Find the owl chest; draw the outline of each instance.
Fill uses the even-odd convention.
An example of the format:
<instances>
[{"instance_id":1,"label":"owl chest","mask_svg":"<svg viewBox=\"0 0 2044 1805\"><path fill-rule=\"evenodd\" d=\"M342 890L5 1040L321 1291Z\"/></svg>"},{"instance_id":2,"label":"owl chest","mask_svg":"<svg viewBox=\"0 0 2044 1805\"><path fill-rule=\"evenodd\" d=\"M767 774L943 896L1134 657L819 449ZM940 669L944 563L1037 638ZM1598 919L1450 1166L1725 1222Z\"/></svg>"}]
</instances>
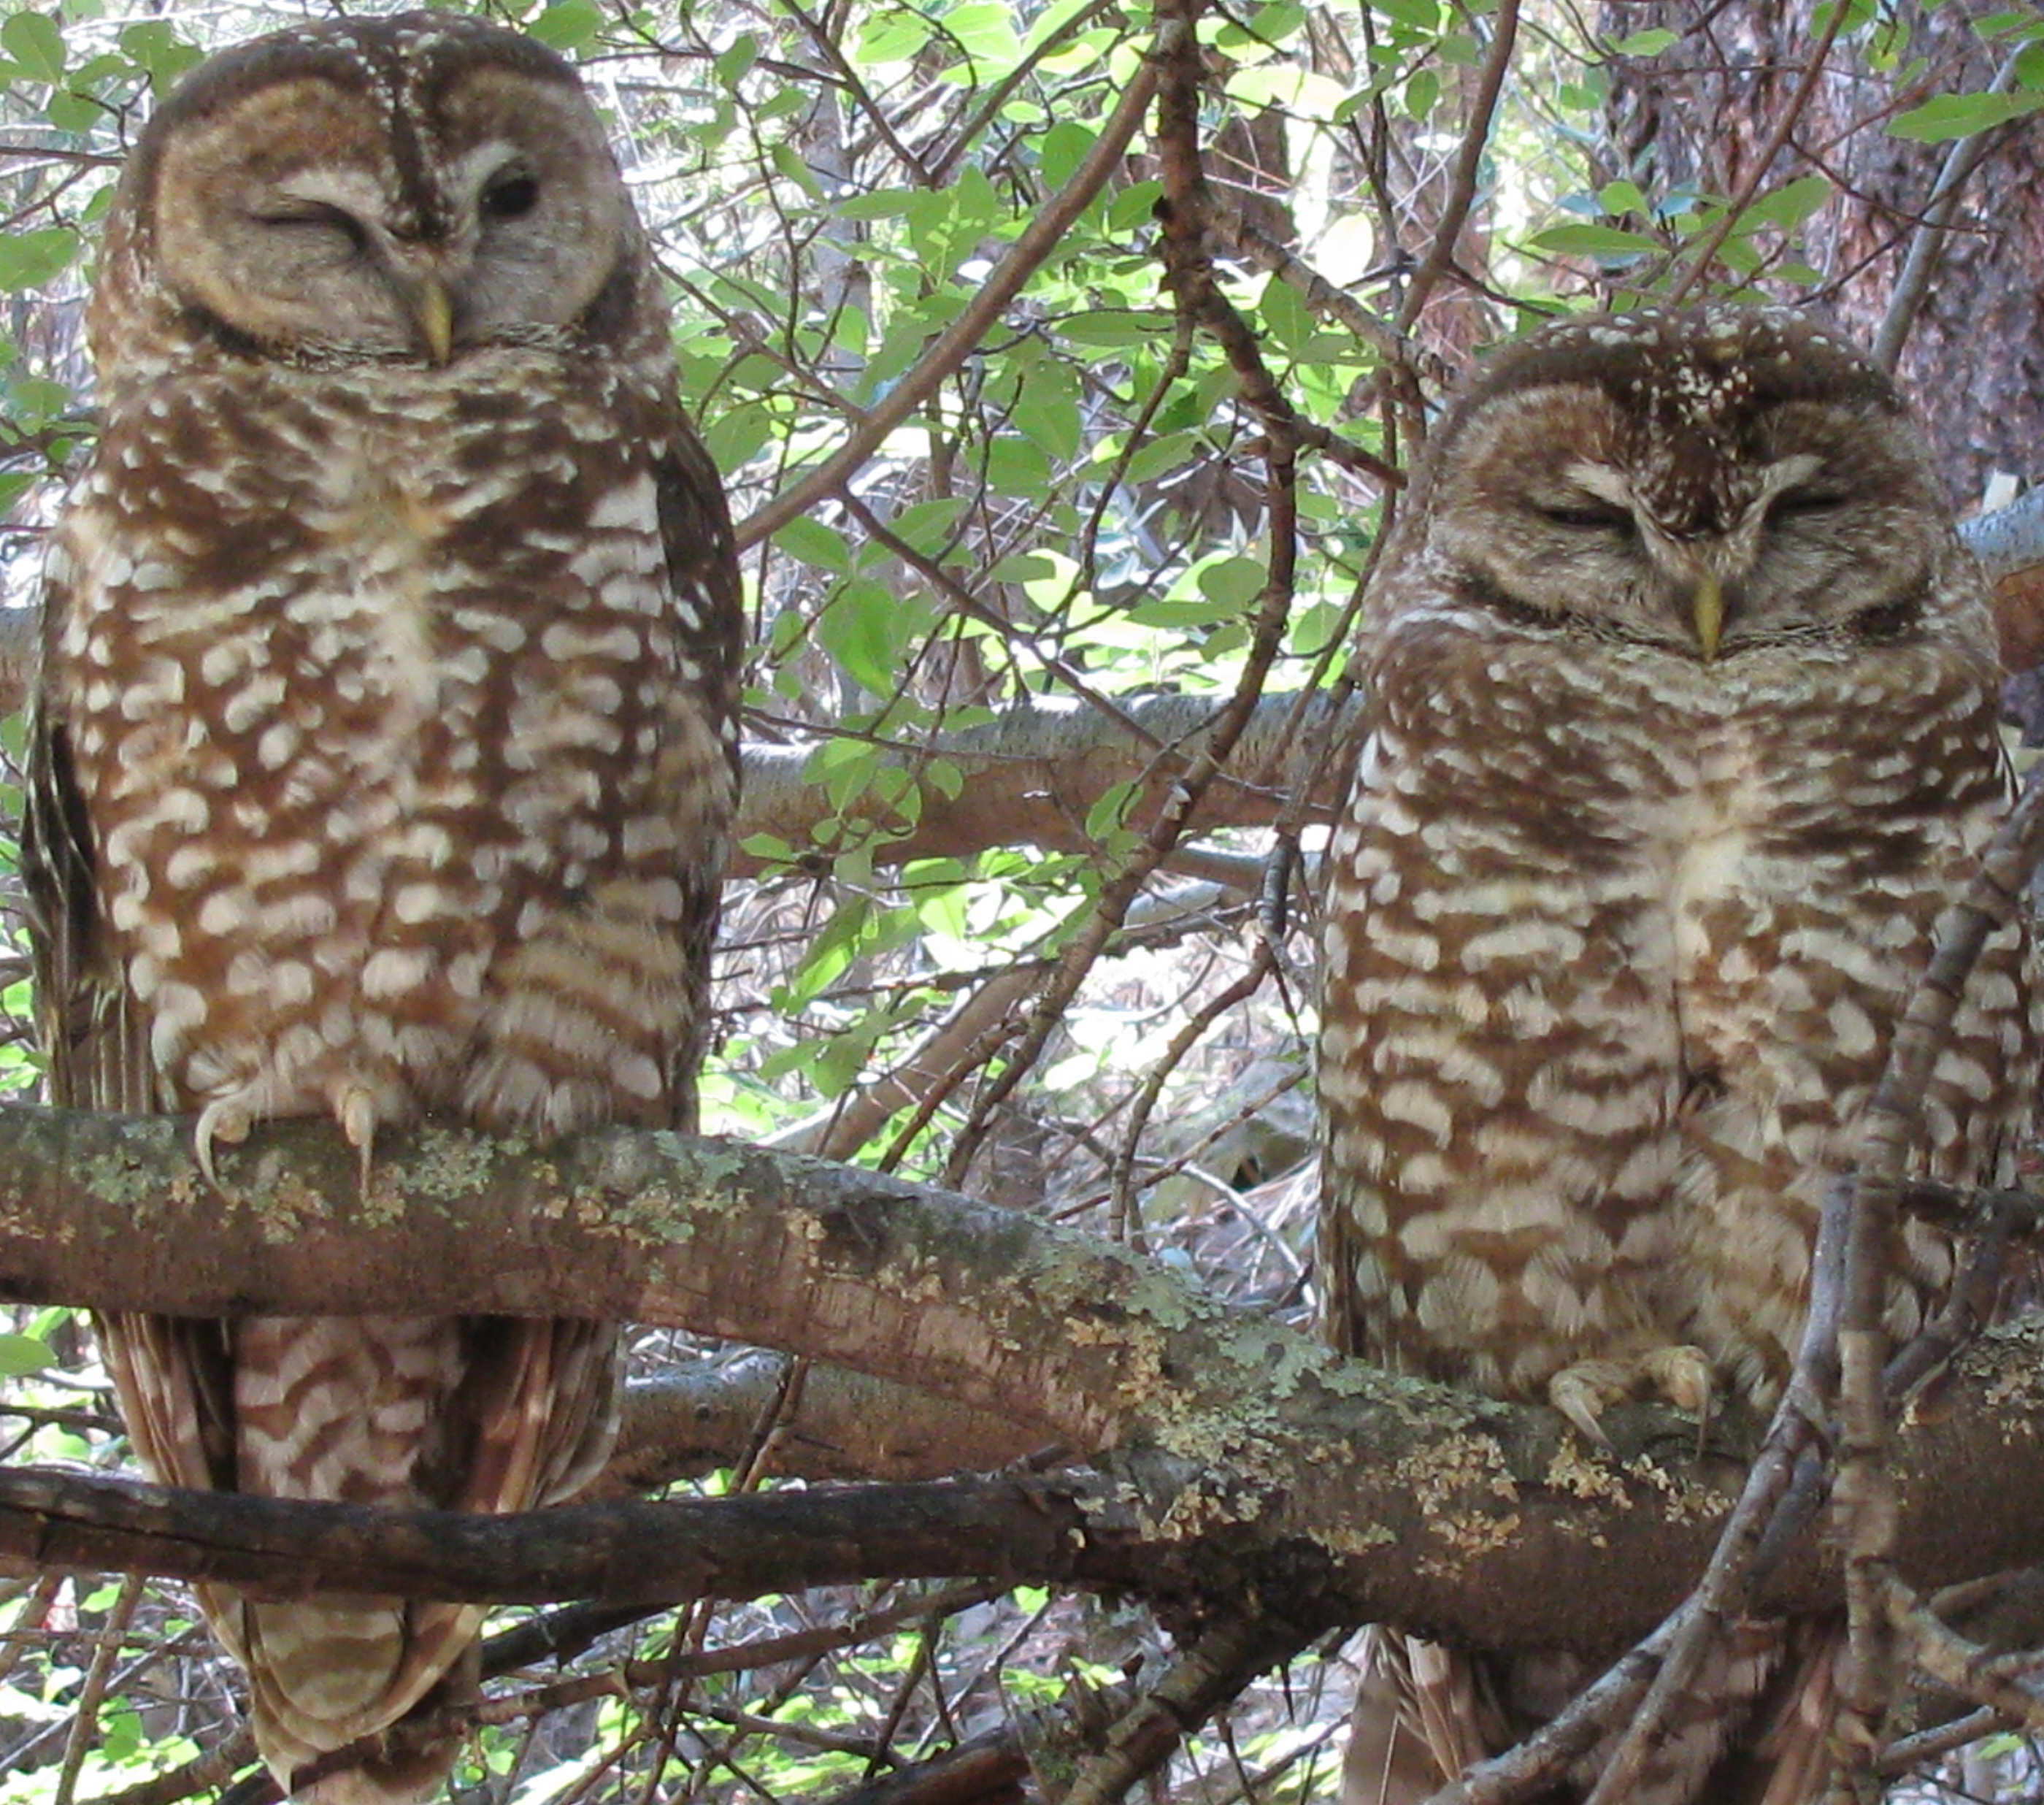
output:
<instances>
[{"instance_id":1,"label":"owl chest","mask_svg":"<svg viewBox=\"0 0 2044 1805\"><path fill-rule=\"evenodd\" d=\"M1376 922L1358 930L1358 950L1370 960L1456 964L1485 986L1509 980L1525 998L1552 994L1559 1014L1577 984L1623 976L1627 992L1677 1027L1686 1053L1713 1061L1739 1058L1812 1009L1816 993L1838 995L1837 975L1893 983L1892 949L1867 944L1863 899L1884 890L1913 933L1925 885L1924 850L1907 827L1925 781L1907 750L1879 742L1878 718L1803 674L1770 687L1763 672L1742 691L1713 672L1630 675L1622 664L1585 696L1543 671L1544 688L1505 670L1490 689L1471 681L1454 697L1390 688L1385 715L1365 756L1335 863L1372 891ZM1857 1015L1843 1031L1864 1038Z\"/></svg>"},{"instance_id":2,"label":"owl chest","mask_svg":"<svg viewBox=\"0 0 2044 1805\"><path fill-rule=\"evenodd\" d=\"M672 673L655 609L615 606L623 585L657 596L651 483L610 509L563 481L543 484L536 525L514 537L517 485L463 475L459 449L365 433L324 445L325 461L277 460L274 489L256 480L207 510L89 502L73 514L66 645L74 684L65 709L82 787L93 799L103 906L138 999L156 1014L164 1064L233 1047L232 1066L271 1063L284 1036L325 1033L346 1048L372 1028L387 1041L452 1027L478 1009L494 954L615 871Z\"/></svg>"}]
</instances>

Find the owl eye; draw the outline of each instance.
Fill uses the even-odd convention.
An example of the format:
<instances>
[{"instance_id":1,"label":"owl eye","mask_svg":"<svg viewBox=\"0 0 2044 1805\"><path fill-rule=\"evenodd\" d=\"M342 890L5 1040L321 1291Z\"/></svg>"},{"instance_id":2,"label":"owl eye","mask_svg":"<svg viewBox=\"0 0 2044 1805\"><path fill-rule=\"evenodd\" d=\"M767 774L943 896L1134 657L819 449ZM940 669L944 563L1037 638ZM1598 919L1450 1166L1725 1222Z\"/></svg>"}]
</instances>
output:
<instances>
[{"instance_id":1,"label":"owl eye","mask_svg":"<svg viewBox=\"0 0 2044 1805\"><path fill-rule=\"evenodd\" d=\"M342 209L323 202L290 203L254 215L259 224L275 230L303 233L338 233L345 237L354 251L367 250L367 237L359 221Z\"/></svg>"},{"instance_id":2,"label":"owl eye","mask_svg":"<svg viewBox=\"0 0 2044 1805\"><path fill-rule=\"evenodd\" d=\"M1768 519L1777 521L1785 518L1814 517L1835 511L1843 506L1847 498L1842 494L1827 491L1790 491L1776 497L1768 508Z\"/></svg>"},{"instance_id":3,"label":"owl eye","mask_svg":"<svg viewBox=\"0 0 2044 1805\"><path fill-rule=\"evenodd\" d=\"M537 179L528 174L520 172L500 176L483 190L479 205L483 216L494 219L514 219L528 214L536 203L540 190Z\"/></svg>"},{"instance_id":4,"label":"owl eye","mask_svg":"<svg viewBox=\"0 0 2044 1805\"><path fill-rule=\"evenodd\" d=\"M1543 519L1554 525L1576 530L1630 530L1633 523L1629 514L1612 505L1586 499L1581 502L1555 503L1533 502L1533 511Z\"/></svg>"}]
</instances>

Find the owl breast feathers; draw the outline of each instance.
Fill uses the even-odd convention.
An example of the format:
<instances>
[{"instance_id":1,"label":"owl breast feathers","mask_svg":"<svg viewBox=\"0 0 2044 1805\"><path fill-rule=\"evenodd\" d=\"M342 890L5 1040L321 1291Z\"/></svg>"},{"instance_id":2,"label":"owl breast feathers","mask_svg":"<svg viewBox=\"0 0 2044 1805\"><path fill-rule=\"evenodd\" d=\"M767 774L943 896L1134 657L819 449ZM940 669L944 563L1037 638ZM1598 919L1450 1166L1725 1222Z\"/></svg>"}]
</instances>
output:
<instances>
[{"instance_id":1,"label":"owl breast feathers","mask_svg":"<svg viewBox=\"0 0 2044 1805\"><path fill-rule=\"evenodd\" d=\"M1499 356L1435 432L1365 612L1370 733L1331 853L1320 1073L1325 1131L1321 1266L1329 1331L1338 1345L1400 1369L1564 1409L1590 1434L1604 1406L1632 1390L1772 1405L1796 1349L1823 1194L1858 1157L1865 1108L1933 931L2008 805L1995 640L1981 579L1956 536L1927 452L1885 377L1831 335L1788 312L1723 308L1573 320ZM2013 926L1991 940L1930 1089L1921 1172L1961 1185L2000 1181L2037 1068L2038 1039L2027 931ZM1943 1241L1912 1227L1891 1295L1891 1327L1910 1332L1950 1272Z\"/></svg>"},{"instance_id":2,"label":"owl breast feathers","mask_svg":"<svg viewBox=\"0 0 2044 1805\"><path fill-rule=\"evenodd\" d=\"M53 1100L79 1106L196 1112L201 1162L267 1117L330 1115L361 1154L366 1181L378 1129L428 1117L546 1137L605 1122L692 1127L717 894L735 800L736 672L743 610L722 490L677 402L667 313L642 231L587 97L569 67L530 40L455 15L421 14L309 25L246 44L201 67L151 121L119 185L88 322L105 425L50 556L25 849ZM386 1318L199 1322L135 1314L101 1324L107 1359L138 1453L162 1480L292 1496L513 1511L565 1496L601 1464L615 1423L616 1329L600 1323L408 1317L397 1297ZM213 1588L207 1613L249 1672L258 1742L281 1778L444 1692L476 1630L475 1611L382 1598L262 1604ZM443 1742L320 1782L325 1805L419 1798L439 1786L451 1750Z\"/></svg>"}]
</instances>

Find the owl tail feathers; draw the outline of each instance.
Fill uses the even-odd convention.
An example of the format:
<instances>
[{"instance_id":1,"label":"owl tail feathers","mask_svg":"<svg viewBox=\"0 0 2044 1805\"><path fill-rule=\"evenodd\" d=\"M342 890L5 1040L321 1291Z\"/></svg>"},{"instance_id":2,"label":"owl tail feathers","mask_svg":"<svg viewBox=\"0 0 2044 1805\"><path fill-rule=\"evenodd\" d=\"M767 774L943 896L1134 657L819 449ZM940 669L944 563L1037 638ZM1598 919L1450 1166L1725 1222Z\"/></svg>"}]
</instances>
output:
<instances>
[{"instance_id":1,"label":"owl tail feathers","mask_svg":"<svg viewBox=\"0 0 2044 1805\"><path fill-rule=\"evenodd\" d=\"M1362 1672L1344 1765L1341 1805L1418 1805L1489 1756L1501 1752L1557 1715L1596 1673L1595 1667L1562 1650L1473 1656L1381 1627L1369 1631L1359 1652ZM1710 1653L1628 1797L1627 1805L1817 1805L1825 1795L1824 1733L1830 1721L1829 1665L1836 1646L1809 1649L1810 1635L1777 1620L1740 1620ZM1588 1796L1619 1739L1616 1729L1546 1798L1576 1801Z\"/></svg>"},{"instance_id":2,"label":"owl tail feathers","mask_svg":"<svg viewBox=\"0 0 2044 1805\"><path fill-rule=\"evenodd\" d=\"M388 1758L367 1757L359 1765L326 1773L302 1785L294 1786L290 1777L272 1765L272 1772L294 1805L425 1805L442 1795L461 1738L451 1734Z\"/></svg>"},{"instance_id":3,"label":"owl tail feathers","mask_svg":"<svg viewBox=\"0 0 2044 1805\"><path fill-rule=\"evenodd\" d=\"M1361 1672L1343 1767L1340 1805L1419 1805L1489 1753L1471 1662L1453 1649L1377 1626L1366 1631L1358 1654Z\"/></svg>"},{"instance_id":4,"label":"owl tail feathers","mask_svg":"<svg viewBox=\"0 0 2044 1805\"><path fill-rule=\"evenodd\" d=\"M363 1599L242 1605L240 1628L251 1691L252 1729L263 1760L292 1799L318 1805L416 1805L438 1795L460 1741L459 1733L422 1738L418 1720L474 1692L478 1666L474 1638L484 1613L473 1607ZM367 1741L363 1759L336 1766L328 1757Z\"/></svg>"}]
</instances>

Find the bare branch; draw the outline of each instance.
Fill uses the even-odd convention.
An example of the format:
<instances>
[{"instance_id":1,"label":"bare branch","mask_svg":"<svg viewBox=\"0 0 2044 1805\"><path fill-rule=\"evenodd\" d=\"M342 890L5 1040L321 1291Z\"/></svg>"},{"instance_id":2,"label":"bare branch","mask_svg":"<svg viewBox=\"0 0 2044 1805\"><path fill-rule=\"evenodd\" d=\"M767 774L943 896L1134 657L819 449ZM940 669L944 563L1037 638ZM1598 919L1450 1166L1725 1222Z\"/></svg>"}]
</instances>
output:
<instances>
[{"instance_id":1,"label":"bare branch","mask_svg":"<svg viewBox=\"0 0 2044 1805\"><path fill-rule=\"evenodd\" d=\"M1966 186L1985 156L2006 137L2007 128L1982 132L1955 143L1948 152L1921 219L1913 232L1902 273L1898 279L1871 351L1875 363L1891 374L1896 369L1907 337L1923 302ZM2015 83L2019 56L2010 54L1984 92L1992 95L2007 92Z\"/></svg>"},{"instance_id":2,"label":"bare branch","mask_svg":"<svg viewBox=\"0 0 2044 1805\"><path fill-rule=\"evenodd\" d=\"M1097 1237L855 1169L667 1135L604 1132L546 1153L438 1130L392 1140L371 1198L357 1200L352 1153L323 1123L267 1126L225 1160L226 1198L197 1180L182 1122L17 1109L0 1111L0 1289L12 1299L203 1314L376 1312L399 1287L422 1312L590 1313L674 1323L857 1365L966 1401L1078 1449L1120 1447L1087 1477L889 1491L874 1522L851 1493L798 1520L784 1495L718 1501L728 1516L617 1505L483 1522L202 1497L174 1520L171 1495L22 1475L0 1545L16 1564L137 1564L301 1588L321 1581L409 1595L648 1597L900 1571L981 1573L996 1549L1003 1569L1198 1597L1295 1594L1343 1617L1424 1622L1472 1645L1609 1647L1663 1615L1704 1564L1727 1499L1714 1470L1694 1466L1692 1424L1643 1406L1606 1418L1622 1464L1589 1457L1554 1416L1381 1376ZM1924 1588L2038 1559L2044 1526L2023 1502L2044 1487L2044 1435L2018 1431L2034 1351L2012 1333L1966 1355L1948 1409L1910 1427L1900 1449L1901 1566ZM1835 1596L1835 1572L1803 1545L1760 1592L1754 1607L1806 1611ZM67 1501L104 1499L122 1553ZM786 1541L775 1555L743 1549L753 1513ZM195 1526L226 1519L239 1540L202 1547ZM307 1555L306 1523L340 1538Z\"/></svg>"},{"instance_id":3,"label":"bare branch","mask_svg":"<svg viewBox=\"0 0 2044 1805\"><path fill-rule=\"evenodd\" d=\"M1450 191L1427 252L1407 290L1396 329L1401 336L1412 332L1429 294L1452 262L1454 246L1473 203L1496 106L1516 44L1519 13L1518 0L1500 0L1493 26L1492 44L1481 72L1456 160Z\"/></svg>"}]
</instances>

